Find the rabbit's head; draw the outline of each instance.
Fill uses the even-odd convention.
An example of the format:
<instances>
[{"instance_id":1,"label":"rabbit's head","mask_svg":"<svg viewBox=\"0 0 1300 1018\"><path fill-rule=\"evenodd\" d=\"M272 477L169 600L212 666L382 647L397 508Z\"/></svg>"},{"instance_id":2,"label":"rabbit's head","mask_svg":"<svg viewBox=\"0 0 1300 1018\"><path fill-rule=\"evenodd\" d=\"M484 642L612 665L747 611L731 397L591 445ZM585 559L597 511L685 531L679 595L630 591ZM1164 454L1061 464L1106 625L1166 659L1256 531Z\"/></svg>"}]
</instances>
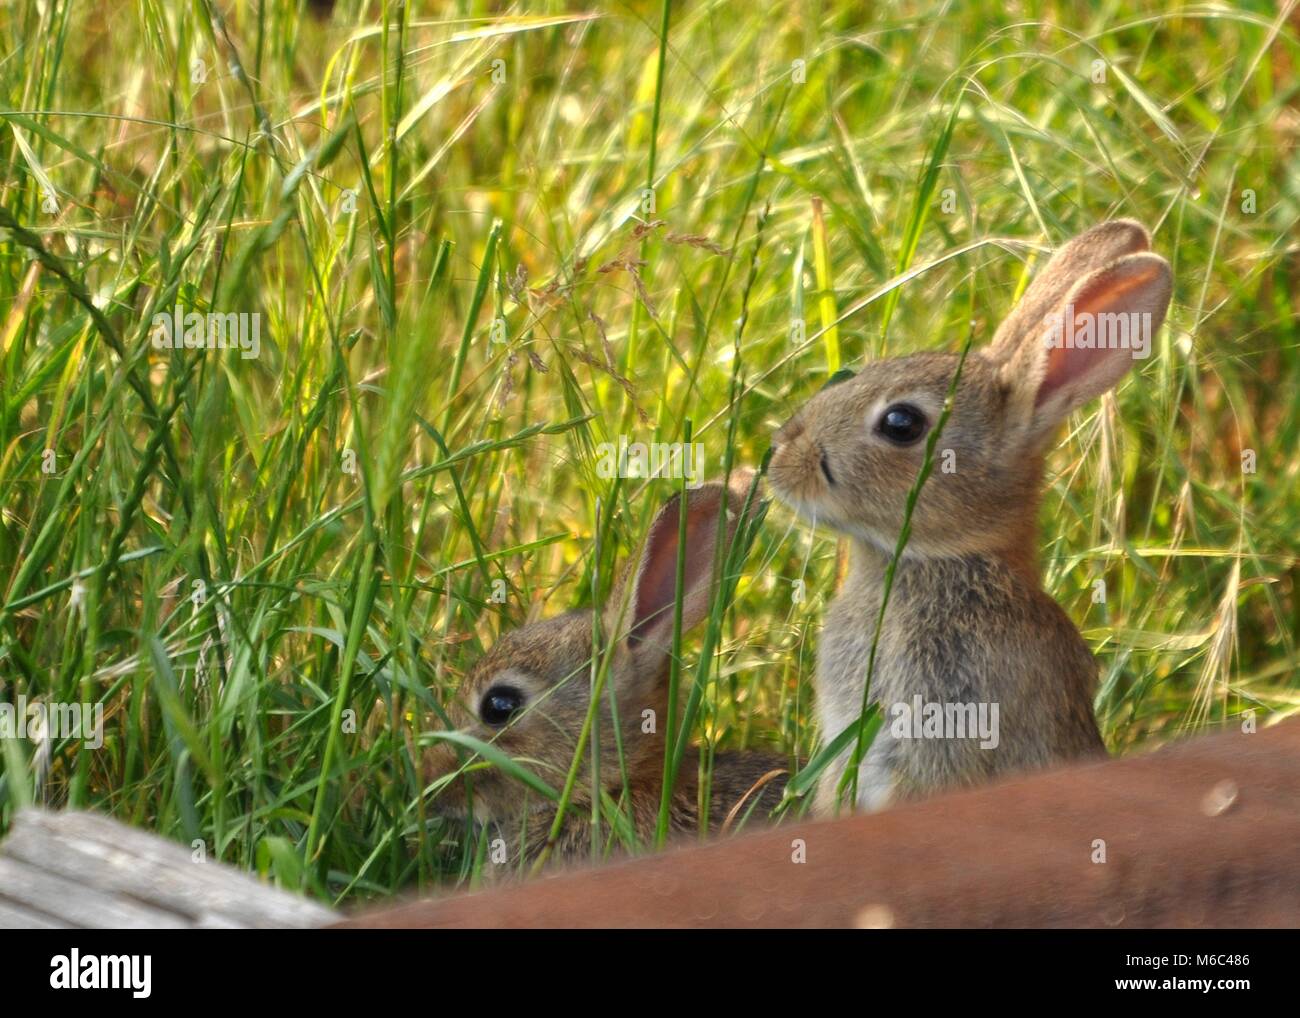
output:
<instances>
[{"instance_id":1,"label":"rabbit's head","mask_svg":"<svg viewBox=\"0 0 1300 1018\"><path fill-rule=\"evenodd\" d=\"M454 727L517 760L555 788L561 787L571 765L591 702L594 612L582 610L527 624L503 634L466 675L446 713ZM673 496L653 519L640 557L621 575L601 613L602 645L610 651L599 716L602 784L615 790L623 784L618 745L629 775L655 775L661 771L677 577L681 496ZM682 572L681 627L683 633L704 619L745 502L740 475L734 475L732 488L710 483L686 493L684 568ZM426 781L458 774L437 798L439 810L463 814L471 794L474 814L478 819L502 821L530 807L544 810L550 803L495 767L474 768L465 787L463 764L453 746L438 741L425 755ZM612 704L618 715L618 732L614 732Z\"/></svg>"},{"instance_id":2,"label":"rabbit's head","mask_svg":"<svg viewBox=\"0 0 1300 1018\"><path fill-rule=\"evenodd\" d=\"M1073 239L1048 262L986 348L971 351L964 365L951 410L933 453L933 467L914 508L906 554L927 557L991 552L1031 568L1043 452L1056 427L1074 410L1115 385L1136 361L1149 353L1171 296L1169 263L1149 251L1149 234L1136 222L1121 220L1102 224ZM905 508L959 361L956 353L924 353L870 363L851 379L827 386L776 433L768 474L776 494L804 516L891 553L903 523Z\"/></svg>"}]
</instances>

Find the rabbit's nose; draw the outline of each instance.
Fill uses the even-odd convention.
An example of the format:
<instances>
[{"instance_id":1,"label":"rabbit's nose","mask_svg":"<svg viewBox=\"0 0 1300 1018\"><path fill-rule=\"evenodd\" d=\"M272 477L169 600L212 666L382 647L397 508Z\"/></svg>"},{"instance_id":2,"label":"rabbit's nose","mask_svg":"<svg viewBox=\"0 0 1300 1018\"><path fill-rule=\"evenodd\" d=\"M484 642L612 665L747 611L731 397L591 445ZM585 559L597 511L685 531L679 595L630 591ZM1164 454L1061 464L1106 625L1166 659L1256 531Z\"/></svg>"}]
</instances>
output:
<instances>
[{"instance_id":1,"label":"rabbit's nose","mask_svg":"<svg viewBox=\"0 0 1300 1018\"><path fill-rule=\"evenodd\" d=\"M448 744L444 742L439 742L425 749L422 760L425 780L431 781L444 776L456 769L459 764L455 750Z\"/></svg>"}]
</instances>

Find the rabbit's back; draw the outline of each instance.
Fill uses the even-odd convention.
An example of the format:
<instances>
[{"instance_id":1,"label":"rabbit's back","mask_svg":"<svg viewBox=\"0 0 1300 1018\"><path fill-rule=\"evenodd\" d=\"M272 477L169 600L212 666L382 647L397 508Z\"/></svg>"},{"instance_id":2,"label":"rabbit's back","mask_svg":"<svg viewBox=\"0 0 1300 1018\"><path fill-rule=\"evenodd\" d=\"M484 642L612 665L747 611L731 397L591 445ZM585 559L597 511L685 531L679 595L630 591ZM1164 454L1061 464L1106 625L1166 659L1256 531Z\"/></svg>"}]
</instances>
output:
<instances>
[{"instance_id":1,"label":"rabbit's back","mask_svg":"<svg viewBox=\"0 0 1300 1018\"><path fill-rule=\"evenodd\" d=\"M729 830L736 830L746 825L763 821L780 801L788 776L788 761L783 757L767 752L746 751L742 752L720 752L714 756L710 788L710 829L716 832L727 824Z\"/></svg>"},{"instance_id":2,"label":"rabbit's back","mask_svg":"<svg viewBox=\"0 0 1300 1018\"><path fill-rule=\"evenodd\" d=\"M715 836L725 827L733 832L745 826L765 823L781 798L788 775L786 758L771 753L747 751L719 751L713 759L710 788L709 831ZM553 836L555 810L539 810L529 815L521 847L523 869L535 862L549 843L548 860L557 865L581 864L593 860L590 797L579 790ZM610 797L616 801L622 799L637 842L643 846L653 845L659 816L662 762L652 757L638 764L630 775L630 787L625 792L611 786ZM694 750L687 750L669 806L668 822L670 843L697 837L700 828L697 790L698 756ZM604 823L596 858L623 856L628 848ZM516 852L510 872L522 868Z\"/></svg>"}]
</instances>

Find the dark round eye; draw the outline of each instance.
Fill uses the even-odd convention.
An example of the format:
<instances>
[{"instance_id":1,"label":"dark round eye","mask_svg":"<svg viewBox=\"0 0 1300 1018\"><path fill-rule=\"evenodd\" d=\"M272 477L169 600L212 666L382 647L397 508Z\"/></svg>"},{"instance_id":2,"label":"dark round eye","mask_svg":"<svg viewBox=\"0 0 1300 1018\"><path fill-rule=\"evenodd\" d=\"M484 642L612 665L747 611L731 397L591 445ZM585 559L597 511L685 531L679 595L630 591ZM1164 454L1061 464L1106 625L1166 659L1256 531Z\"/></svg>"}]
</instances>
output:
<instances>
[{"instance_id":1,"label":"dark round eye","mask_svg":"<svg viewBox=\"0 0 1300 1018\"><path fill-rule=\"evenodd\" d=\"M522 692L512 686L498 685L488 689L483 696L479 708L479 716L484 723L492 727L502 727L523 707L524 699Z\"/></svg>"},{"instance_id":2,"label":"dark round eye","mask_svg":"<svg viewBox=\"0 0 1300 1018\"><path fill-rule=\"evenodd\" d=\"M878 420L877 431L892 442L901 445L912 444L924 435L928 424L925 414L919 409L909 404L901 403L888 406Z\"/></svg>"}]
</instances>

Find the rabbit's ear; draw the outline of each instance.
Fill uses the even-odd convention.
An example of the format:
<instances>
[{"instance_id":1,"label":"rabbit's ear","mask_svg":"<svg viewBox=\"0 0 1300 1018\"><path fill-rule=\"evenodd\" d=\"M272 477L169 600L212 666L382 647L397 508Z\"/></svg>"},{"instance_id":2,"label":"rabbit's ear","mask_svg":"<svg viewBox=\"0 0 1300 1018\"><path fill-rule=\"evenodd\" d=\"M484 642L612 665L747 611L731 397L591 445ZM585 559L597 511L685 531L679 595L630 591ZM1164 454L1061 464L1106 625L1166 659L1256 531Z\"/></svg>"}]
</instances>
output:
<instances>
[{"instance_id":1,"label":"rabbit's ear","mask_svg":"<svg viewBox=\"0 0 1300 1018\"><path fill-rule=\"evenodd\" d=\"M676 494L658 513L652 523L639 561L630 573L630 592L625 608L618 606L625 622L611 631L625 634L626 645L641 659L660 658L670 652L675 613L682 496ZM682 573L681 627L683 632L700 623L709 612L720 534L725 543L720 554L725 557L738 523L745 496L739 491L742 480L733 474L731 491L719 483L706 484L685 494L685 548ZM725 527L719 522L725 512Z\"/></svg>"},{"instance_id":2,"label":"rabbit's ear","mask_svg":"<svg viewBox=\"0 0 1300 1018\"><path fill-rule=\"evenodd\" d=\"M1060 304L1072 287L1091 272L1105 267L1123 256L1149 250L1149 234L1138 222L1120 219L1103 223L1074 238L1054 254L1046 266L1037 274L1016 306L997 331L988 351L989 356L998 361L1009 360L1044 318Z\"/></svg>"},{"instance_id":3,"label":"rabbit's ear","mask_svg":"<svg viewBox=\"0 0 1300 1018\"><path fill-rule=\"evenodd\" d=\"M1169 263L1153 253L1131 254L1085 276L1070 289L1056 307L1027 335L1014 355L999 368L1030 444L1039 445L1068 414L1117 384L1137 360L1149 356L1153 339L1165 317L1171 295L1172 279Z\"/></svg>"}]
</instances>

